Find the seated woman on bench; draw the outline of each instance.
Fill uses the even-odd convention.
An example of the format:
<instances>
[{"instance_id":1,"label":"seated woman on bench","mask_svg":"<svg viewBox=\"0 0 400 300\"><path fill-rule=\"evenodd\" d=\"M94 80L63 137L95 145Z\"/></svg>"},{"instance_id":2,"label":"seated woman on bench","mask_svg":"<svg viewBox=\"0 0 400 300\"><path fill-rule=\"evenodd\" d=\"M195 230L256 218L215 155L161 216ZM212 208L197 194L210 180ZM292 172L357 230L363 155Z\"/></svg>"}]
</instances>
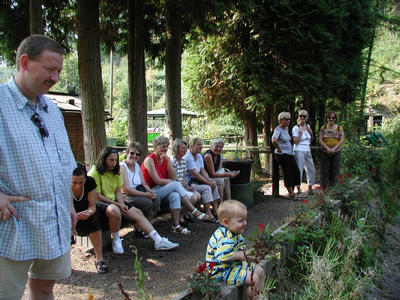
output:
<instances>
[{"instance_id":1,"label":"seated woman on bench","mask_svg":"<svg viewBox=\"0 0 400 300\"><path fill-rule=\"evenodd\" d=\"M167 238L161 237L148 220L143 214L142 211L134 207L129 207L124 201L121 192L121 187L124 183L120 174L119 157L117 150L110 147L105 147L100 153L98 159L88 174L96 180L97 186L97 197L99 204L106 207L113 206L118 208L117 213L125 219L135 222L135 225L151 238L154 242L154 246L155 250L168 250L176 248L180 245L179 244L170 242ZM116 254L123 254L124 250L122 246L122 241L119 236L119 231L116 232L112 231L112 239L113 252Z\"/></svg>"},{"instance_id":2,"label":"seated woman on bench","mask_svg":"<svg viewBox=\"0 0 400 300\"><path fill-rule=\"evenodd\" d=\"M96 205L96 183L94 179L87 175L86 169L83 164L78 163L76 168L73 172L71 191L74 207L77 213L77 217L78 221L75 228L79 236L88 236L93 246L96 258L95 264L98 273L103 274L107 272L108 268L103 258L102 249L102 236L101 232L102 228L102 224L108 223L110 230L114 232L119 230L120 216L113 213L111 207L107 213L103 206Z\"/></svg>"},{"instance_id":3,"label":"seated woman on bench","mask_svg":"<svg viewBox=\"0 0 400 300\"><path fill-rule=\"evenodd\" d=\"M181 203L196 219L204 221L208 221L208 216L200 212L192 205L187 196L187 191L183 188L182 184L176 181L176 173L171 161L167 155L169 144L169 138L159 135L153 141L154 152L148 155L142 164L141 169L145 180L147 184L156 194L161 201L168 202L171 214L172 230L173 232L183 234L190 234L191 232L185 227L181 226L179 222L181 207Z\"/></svg>"}]
</instances>

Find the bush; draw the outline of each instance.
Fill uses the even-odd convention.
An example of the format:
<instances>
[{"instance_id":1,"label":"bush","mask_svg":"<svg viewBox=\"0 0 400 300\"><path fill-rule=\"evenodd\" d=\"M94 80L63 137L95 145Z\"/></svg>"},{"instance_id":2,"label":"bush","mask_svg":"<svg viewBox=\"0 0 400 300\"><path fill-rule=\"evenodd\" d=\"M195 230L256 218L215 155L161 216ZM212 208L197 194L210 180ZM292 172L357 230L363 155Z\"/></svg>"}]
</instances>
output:
<instances>
[{"instance_id":1,"label":"bush","mask_svg":"<svg viewBox=\"0 0 400 300\"><path fill-rule=\"evenodd\" d=\"M379 180L381 172L380 171L380 167L382 159L381 151L375 148L368 148L359 144L351 143L345 143L342 150L342 169L344 174L349 174L353 177L354 176L358 176L366 178L371 178L375 180Z\"/></svg>"},{"instance_id":2,"label":"bush","mask_svg":"<svg viewBox=\"0 0 400 300\"><path fill-rule=\"evenodd\" d=\"M394 118L385 120L384 125L382 129L383 134L385 137L389 145L393 145L400 146L400 138L399 140L400 132L400 115L399 115L395 117Z\"/></svg>"}]
</instances>

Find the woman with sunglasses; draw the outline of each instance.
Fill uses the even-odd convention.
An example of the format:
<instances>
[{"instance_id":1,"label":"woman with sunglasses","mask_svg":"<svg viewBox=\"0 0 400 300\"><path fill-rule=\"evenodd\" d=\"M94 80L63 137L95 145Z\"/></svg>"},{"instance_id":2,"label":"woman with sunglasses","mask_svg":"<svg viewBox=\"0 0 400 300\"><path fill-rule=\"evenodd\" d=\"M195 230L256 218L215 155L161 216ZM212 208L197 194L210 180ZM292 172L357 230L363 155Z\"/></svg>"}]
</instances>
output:
<instances>
[{"instance_id":1,"label":"woman with sunglasses","mask_svg":"<svg viewBox=\"0 0 400 300\"><path fill-rule=\"evenodd\" d=\"M299 112L298 124L292 128L292 134L294 142L293 150L295 159L300 173L300 185L303 177L303 170L306 169L308 188L308 194L313 194L312 188L315 183L315 169L311 152L310 146L313 139L313 133L310 127L307 123L308 116L308 112L304 109ZM301 188L298 184L297 188L299 195L301 192Z\"/></svg>"},{"instance_id":2,"label":"woman with sunglasses","mask_svg":"<svg viewBox=\"0 0 400 300\"><path fill-rule=\"evenodd\" d=\"M138 143L130 143L127 148L125 154L125 159L120 164L120 170L123 181L123 184L121 188L128 206L134 206L140 209L146 217L147 219L152 220L155 215L160 204L156 194L152 191L145 181L138 162L141 155L142 149L141 145Z\"/></svg>"},{"instance_id":3,"label":"woman with sunglasses","mask_svg":"<svg viewBox=\"0 0 400 300\"><path fill-rule=\"evenodd\" d=\"M97 186L97 198L100 204L108 208L110 206L118 208L117 213L124 219L134 222L136 227L143 231L146 234L154 241L154 250L170 250L179 247L179 244L170 242L167 238L161 237L148 220L143 214L141 210L134 207L129 207L124 201L122 196L121 189L123 182L120 172L119 157L117 150L110 147L105 147L100 153L98 159L88 174L95 179ZM122 245L122 241L119 236L119 230L115 232L111 228L113 253L118 254L123 254L124 250Z\"/></svg>"},{"instance_id":4,"label":"woman with sunglasses","mask_svg":"<svg viewBox=\"0 0 400 300\"><path fill-rule=\"evenodd\" d=\"M275 147L274 156L277 162L278 162L282 169L284 180L284 184L289 194L289 198L294 199L295 197L294 191L294 187L300 185L300 179L299 170L293 155L292 154L292 150L291 137L288 128L290 123L291 117L290 112L281 112L278 116L278 121L279 125L275 128L271 140Z\"/></svg>"},{"instance_id":5,"label":"woman with sunglasses","mask_svg":"<svg viewBox=\"0 0 400 300\"><path fill-rule=\"evenodd\" d=\"M323 149L321 156L321 187L325 189L334 185L339 174L340 165L341 161L341 147L344 141L344 132L342 126L336 124L337 117L335 111L330 111L326 114L327 124L322 126L319 132L319 142Z\"/></svg>"}]
</instances>

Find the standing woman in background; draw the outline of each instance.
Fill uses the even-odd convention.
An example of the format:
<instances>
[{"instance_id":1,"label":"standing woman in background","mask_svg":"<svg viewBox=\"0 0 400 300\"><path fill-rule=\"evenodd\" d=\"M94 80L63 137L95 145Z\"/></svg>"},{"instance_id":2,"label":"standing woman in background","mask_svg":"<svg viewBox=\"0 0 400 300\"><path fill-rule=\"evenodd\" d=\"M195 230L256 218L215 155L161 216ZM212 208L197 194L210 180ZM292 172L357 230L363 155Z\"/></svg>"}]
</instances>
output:
<instances>
[{"instance_id":1,"label":"standing woman in background","mask_svg":"<svg viewBox=\"0 0 400 300\"><path fill-rule=\"evenodd\" d=\"M303 171L305 167L307 175L308 194L313 194L312 188L315 183L315 169L311 152L310 146L313 139L313 133L310 127L307 123L308 116L308 112L304 109L299 111L298 125L294 126L292 130L292 134L294 142L293 151L294 149L294 155L300 174L300 185L297 186L298 192L300 195L301 191L301 184L303 176Z\"/></svg>"},{"instance_id":2,"label":"standing woman in background","mask_svg":"<svg viewBox=\"0 0 400 300\"><path fill-rule=\"evenodd\" d=\"M278 122L279 124L274 130L271 140L275 148L274 156L277 161L282 169L284 180L284 184L289 194L289 198L295 198L294 187L300 184L300 180L299 170L293 155L292 154L292 149L291 138L288 127L289 127L291 116L289 112L281 112L278 116Z\"/></svg>"},{"instance_id":3,"label":"standing woman in background","mask_svg":"<svg viewBox=\"0 0 400 300\"><path fill-rule=\"evenodd\" d=\"M342 126L336 124L337 117L335 111L329 111L326 116L327 120L327 124L322 126L319 132L319 142L323 149L321 156L321 186L325 189L334 185L338 176L340 167L341 159L341 147L344 141L344 132Z\"/></svg>"}]
</instances>

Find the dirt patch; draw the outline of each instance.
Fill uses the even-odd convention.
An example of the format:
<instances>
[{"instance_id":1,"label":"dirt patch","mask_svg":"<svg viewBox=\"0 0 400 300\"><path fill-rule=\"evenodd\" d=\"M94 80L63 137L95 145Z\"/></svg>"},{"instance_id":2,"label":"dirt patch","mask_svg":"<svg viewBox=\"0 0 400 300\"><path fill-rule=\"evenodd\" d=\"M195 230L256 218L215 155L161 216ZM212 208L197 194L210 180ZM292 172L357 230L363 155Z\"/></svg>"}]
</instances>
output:
<instances>
[{"instance_id":1,"label":"dirt patch","mask_svg":"<svg viewBox=\"0 0 400 300\"><path fill-rule=\"evenodd\" d=\"M190 223L188 227L193 233L188 236L172 233L169 220L163 219L155 223L155 227L161 235L166 236L172 241L180 243L180 247L173 251L166 252L153 250L153 241L135 238L131 228L121 231L124 241L125 254L121 256L114 255L111 249L105 249L104 257L110 269L108 273L104 275L96 274L93 255L87 252L88 249L76 244L71 248L72 266L73 271L70 277L57 283L54 290L56 299L68 300L81 299L88 299L88 294L92 293L95 299L123 299L117 284L119 280L132 299L138 299L139 295L136 286L137 278L134 267L135 254L131 251L134 245L137 249L147 279L145 284L147 292L155 299L172 299L185 289L187 284L185 278L194 272L199 262L204 261L206 246L213 231L217 228L216 224L201 222ZM286 218L292 214L300 203L284 198L274 198L259 193L255 206L248 210L248 224L244 234L246 238L255 230L260 223L269 224L271 229L278 227ZM262 188L263 192L270 194L270 184L266 183ZM280 194L285 194L283 188Z\"/></svg>"}]
</instances>

